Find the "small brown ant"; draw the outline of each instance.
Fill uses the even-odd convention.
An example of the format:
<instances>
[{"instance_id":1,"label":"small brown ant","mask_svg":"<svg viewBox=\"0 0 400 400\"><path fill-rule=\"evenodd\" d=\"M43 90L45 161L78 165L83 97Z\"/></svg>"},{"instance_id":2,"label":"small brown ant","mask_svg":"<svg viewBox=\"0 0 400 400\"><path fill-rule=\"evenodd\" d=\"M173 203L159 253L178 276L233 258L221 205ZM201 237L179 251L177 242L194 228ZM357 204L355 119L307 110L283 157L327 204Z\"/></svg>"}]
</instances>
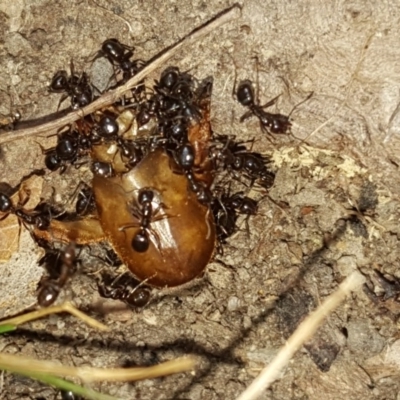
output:
<instances>
[{"instance_id":1,"label":"small brown ant","mask_svg":"<svg viewBox=\"0 0 400 400\"><path fill-rule=\"evenodd\" d=\"M0 117L0 128L1 130L10 131L15 130L16 124L20 121L22 117L21 113L17 110L16 111L9 115L8 116Z\"/></svg>"},{"instance_id":2,"label":"small brown ant","mask_svg":"<svg viewBox=\"0 0 400 400\"><path fill-rule=\"evenodd\" d=\"M61 291L69 279L76 271L78 261L76 255L76 247L74 243L69 243L63 251L48 250L44 257L39 261L39 265L45 265L50 275L46 280L46 278L39 283L39 289L37 297L38 303L41 307L47 307L54 303L58 297Z\"/></svg>"},{"instance_id":3,"label":"small brown ant","mask_svg":"<svg viewBox=\"0 0 400 400\"><path fill-rule=\"evenodd\" d=\"M16 126L20 121L22 117L22 116L21 112L14 107L14 102L13 98L11 94L11 88L9 85L7 91L9 94L10 103L9 108L10 112L6 115L0 115L0 131L11 131L15 130Z\"/></svg>"}]
</instances>

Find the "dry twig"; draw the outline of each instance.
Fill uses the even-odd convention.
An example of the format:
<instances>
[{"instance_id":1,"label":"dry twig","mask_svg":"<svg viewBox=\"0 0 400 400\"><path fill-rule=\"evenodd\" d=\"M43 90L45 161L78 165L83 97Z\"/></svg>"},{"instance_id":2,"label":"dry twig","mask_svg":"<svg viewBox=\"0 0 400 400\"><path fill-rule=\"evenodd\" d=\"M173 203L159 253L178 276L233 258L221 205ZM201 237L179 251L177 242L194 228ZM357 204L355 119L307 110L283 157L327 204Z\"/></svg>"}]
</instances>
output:
<instances>
[{"instance_id":1,"label":"dry twig","mask_svg":"<svg viewBox=\"0 0 400 400\"><path fill-rule=\"evenodd\" d=\"M97 110L105 107L113 103L117 100L125 93L139 84L139 82L152 72L161 66L178 52L182 48L190 45L199 40L221 26L231 21L239 16L240 6L236 4L225 10L209 21L196 29L175 44L166 49L151 60L147 66L127 82L114 90L105 93L95 101L84 108L71 112L64 116L58 119L42 125L14 131L1 135L0 140L0 145L9 142L25 138L29 136L42 134L48 132L53 132L67 125L71 124L77 120Z\"/></svg>"},{"instance_id":2,"label":"dry twig","mask_svg":"<svg viewBox=\"0 0 400 400\"><path fill-rule=\"evenodd\" d=\"M307 317L299 326L269 365L264 368L256 379L251 384L236 400L254 400L275 381L280 374L282 370L288 363L295 353L300 349L303 344L313 336L323 321L345 298L352 291L356 290L364 283L365 279L360 273L355 272L340 284L337 290L326 299L320 307Z\"/></svg>"}]
</instances>

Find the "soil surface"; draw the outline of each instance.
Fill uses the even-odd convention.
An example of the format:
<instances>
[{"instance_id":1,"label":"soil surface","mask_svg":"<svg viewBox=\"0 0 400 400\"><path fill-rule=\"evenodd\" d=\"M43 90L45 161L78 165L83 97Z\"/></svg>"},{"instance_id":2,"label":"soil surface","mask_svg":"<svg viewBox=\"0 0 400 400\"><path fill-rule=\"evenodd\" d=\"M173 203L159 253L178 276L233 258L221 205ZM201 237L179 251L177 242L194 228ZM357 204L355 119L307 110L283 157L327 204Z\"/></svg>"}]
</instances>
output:
<instances>
[{"instance_id":1,"label":"soil surface","mask_svg":"<svg viewBox=\"0 0 400 400\"><path fill-rule=\"evenodd\" d=\"M123 384L105 383L91 386L122 399L234 399L273 357L301 320L356 269L366 275L368 287L347 299L294 358L281 376L261 399L399 399L400 361L398 283L400 219L400 117L399 8L396 4L367 2L293 2L248 0L243 3L240 17L182 51L168 63L201 78L213 75L212 124L215 133L233 135L244 141L254 139L253 150L270 155L277 178L268 195L253 190L252 196L261 198L258 214L229 239L223 255L217 255L202 277L189 287L156 293L146 308L138 313L115 301L99 299L93 274L104 265L89 255L97 249L86 249L81 273L74 278L63 296L113 328L109 334L94 332L72 317L56 315L30 324L12 334L0 337L0 351L43 359L57 360L66 365L119 366L151 365L191 353L199 359L197 371L153 380ZM104 39L113 37L135 47L135 56L146 61L234 3L229 1L84 1L17 0L0 4L0 112L5 116L18 109L26 121L56 113L60 96L46 90L56 70L68 69L71 59L77 71L86 70L100 90L106 86L113 68L103 59L92 62ZM1 317L18 313L36 302L36 286L44 270L36 265L41 253L23 229L18 249L9 262L1 265ZM287 114L313 91L313 96L292 112L292 135L266 136L255 117L239 123L245 110L231 95L236 80L257 80L261 105L279 95L271 111ZM33 170L44 167L42 150L55 144L55 136L37 135L1 146L0 180L13 186ZM45 175L41 196L48 199L53 193L60 202L67 202L79 179L90 179L90 171L85 167ZM27 379L5 373L1 387L1 399L53 399L56 391Z\"/></svg>"}]
</instances>

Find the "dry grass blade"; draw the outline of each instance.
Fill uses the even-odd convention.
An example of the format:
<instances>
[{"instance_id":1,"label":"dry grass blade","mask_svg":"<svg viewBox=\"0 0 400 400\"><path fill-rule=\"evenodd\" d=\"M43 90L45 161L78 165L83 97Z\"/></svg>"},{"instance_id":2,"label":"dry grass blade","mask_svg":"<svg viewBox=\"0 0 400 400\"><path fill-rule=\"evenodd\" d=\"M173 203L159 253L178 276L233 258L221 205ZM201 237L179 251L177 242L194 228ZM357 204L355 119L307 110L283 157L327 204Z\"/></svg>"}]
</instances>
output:
<instances>
[{"instance_id":1,"label":"dry grass blade","mask_svg":"<svg viewBox=\"0 0 400 400\"><path fill-rule=\"evenodd\" d=\"M263 391L269 387L276 379L280 374L281 370L287 365L289 361L305 342L312 337L324 320L345 298L352 291L356 290L364 283L365 279L360 273L355 272L340 284L337 290L332 294L311 314L303 321L281 349L275 358L268 366L263 369L259 375L251 384L236 400L254 400L261 395Z\"/></svg>"},{"instance_id":2,"label":"dry grass blade","mask_svg":"<svg viewBox=\"0 0 400 400\"><path fill-rule=\"evenodd\" d=\"M0 136L0 144L21 139L29 136L42 134L51 131L55 131L97 110L107 106L113 103L121 97L124 93L138 85L141 80L142 80L153 71L161 66L178 52L182 47L190 45L196 41L207 35L219 27L231 21L239 16L240 7L236 4L219 14L210 21L195 30L178 42L161 53L148 63L148 65L126 83L116 89L105 93L98 99L84 108L74 111L54 121L38 126L9 132Z\"/></svg>"},{"instance_id":3,"label":"dry grass blade","mask_svg":"<svg viewBox=\"0 0 400 400\"><path fill-rule=\"evenodd\" d=\"M27 322L41 318L53 314L64 312L70 313L71 314L93 328L103 331L109 330L109 328L103 324L81 312L70 303L67 302L62 304L37 310L26 314L5 320L0 322L0 325L13 325L17 326Z\"/></svg>"},{"instance_id":4,"label":"dry grass blade","mask_svg":"<svg viewBox=\"0 0 400 400\"><path fill-rule=\"evenodd\" d=\"M33 371L37 374L50 374L56 376L65 376L78 378L85 382L98 381L132 381L144 379L150 379L182 372L193 370L196 363L193 357L185 357L165 362L155 366L134 368L113 368L109 369L103 368L62 366L50 361L42 361L9 354L0 353L0 369L4 369L11 372L24 373Z\"/></svg>"}]
</instances>

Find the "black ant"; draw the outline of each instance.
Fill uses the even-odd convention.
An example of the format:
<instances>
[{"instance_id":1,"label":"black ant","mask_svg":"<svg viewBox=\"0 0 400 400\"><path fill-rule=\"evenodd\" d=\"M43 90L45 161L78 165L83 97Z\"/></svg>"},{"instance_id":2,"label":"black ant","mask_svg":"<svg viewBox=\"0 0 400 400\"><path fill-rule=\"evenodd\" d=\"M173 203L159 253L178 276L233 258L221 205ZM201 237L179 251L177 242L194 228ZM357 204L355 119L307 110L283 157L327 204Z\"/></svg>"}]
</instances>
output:
<instances>
[{"instance_id":1,"label":"black ant","mask_svg":"<svg viewBox=\"0 0 400 400\"><path fill-rule=\"evenodd\" d=\"M236 223L238 216L235 210L231 208L226 208L221 200L215 197L211 205L211 210L213 214L216 230L218 243L224 244L226 239L232 235L235 231L236 227ZM221 248L218 249L221 250Z\"/></svg>"},{"instance_id":2,"label":"black ant","mask_svg":"<svg viewBox=\"0 0 400 400\"><path fill-rule=\"evenodd\" d=\"M119 127L117 122L115 116L107 113L103 115L98 123L95 128L98 136L106 142L114 141L119 149L121 157L128 169L129 168L133 168L143 158L144 154L143 148L143 144L136 141L131 140L122 138L119 134Z\"/></svg>"},{"instance_id":3,"label":"black ant","mask_svg":"<svg viewBox=\"0 0 400 400\"><path fill-rule=\"evenodd\" d=\"M82 400L83 398L81 396L77 395L73 392L69 390L62 390L60 391L61 395L61 400Z\"/></svg>"},{"instance_id":4,"label":"black ant","mask_svg":"<svg viewBox=\"0 0 400 400\"><path fill-rule=\"evenodd\" d=\"M65 172L69 164L75 164L78 159L90 153L93 143L91 137L82 134L76 130L69 127L68 130L59 134L58 141L55 147L41 151L45 154L45 166L51 171L55 171L59 169L61 174ZM78 168L81 164L77 164Z\"/></svg>"},{"instance_id":5,"label":"black ant","mask_svg":"<svg viewBox=\"0 0 400 400\"><path fill-rule=\"evenodd\" d=\"M133 237L131 244L134 250L141 253L147 251L150 243L149 238L149 234L152 234L157 244L159 244L159 239L155 231L150 228L152 222L158 221L170 217L167 215L163 215L156 217L161 207L165 207L161 202L156 209L153 209L154 190L146 187L139 189L137 200L137 204L129 205L129 212L140 222L136 223L130 223L120 227L119 230L123 231L128 228L134 227L138 227L140 228Z\"/></svg>"},{"instance_id":6,"label":"black ant","mask_svg":"<svg viewBox=\"0 0 400 400\"><path fill-rule=\"evenodd\" d=\"M198 108L195 104L197 99L201 96L206 82L197 88L197 81L189 74L180 72L177 67L169 67L161 73L160 81L155 84L154 89L156 93L155 100L158 106L157 109L159 119L164 120L177 119L182 118L186 120L196 120L200 118L200 113Z\"/></svg>"},{"instance_id":7,"label":"black ant","mask_svg":"<svg viewBox=\"0 0 400 400\"><path fill-rule=\"evenodd\" d=\"M267 112L263 109L275 104L279 96L276 97L262 106L256 103L254 93L253 83L249 80L241 81L237 90L237 100L242 105L249 108L249 111L244 114L240 119L241 123L252 115L256 116L259 119L262 130L265 130L275 134L286 134L291 125L291 123L288 116L280 114L276 114Z\"/></svg>"},{"instance_id":8,"label":"black ant","mask_svg":"<svg viewBox=\"0 0 400 400\"><path fill-rule=\"evenodd\" d=\"M98 290L101 297L106 298L110 298L116 300L120 300L131 306L137 308L144 307L150 301L150 288L145 286L144 286L133 278L129 272L121 275L114 279L108 274L103 274L101 284L98 283Z\"/></svg>"},{"instance_id":9,"label":"black ant","mask_svg":"<svg viewBox=\"0 0 400 400\"><path fill-rule=\"evenodd\" d=\"M0 212L4 214L1 218L1 220L7 217L11 213L15 215L21 221L26 224L34 226L40 230L45 230L49 227L50 223L52 210L48 204L44 203L39 204L33 211L27 211L22 208L24 204L18 204L15 208L10 197L4 193L0 193Z\"/></svg>"},{"instance_id":10,"label":"black ant","mask_svg":"<svg viewBox=\"0 0 400 400\"><path fill-rule=\"evenodd\" d=\"M91 164L91 170L94 175L105 178L109 178L114 176L115 174L114 170L111 164L111 163L104 162L98 161L96 161Z\"/></svg>"},{"instance_id":11,"label":"black ant","mask_svg":"<svg viewBox=\"0 0 400 400\"><path fill-rule=\"evenodd\" d=\"M118 66L125 60L126 60L133 56L134 47L130 47L126 45L121 43L118 39L114 38L110 38L105 40L102 44L101 49L99 53L100 57L102 55L108 59L113 65Z\"/></svg>"},{"instance_id":12,"label":"black ant","mask_svg":"<svg viewBox=\"0 0 400 400\"><path fill-rule=\"evenodd\" d=\"M236 177L235 172L240 172L251 181L250 186L255 182L256 182L265 189L269 189L272 185L274 181L274 174L267 169L268 158L259 153L248 151L242 142L234 142L229 136L220 135L216 139L223 144L223 148L211 147L210 150L210 158L214 161L216 169L221 168L225 170L226 169Z\"/></svg>"},{"instance_id":13,"label":"black ant","mask_svg":"<svg viewBox=\"0 0 400 400\"><path fill-rule=\"evenodd\" d=\"M240 123L254 115L259 119L261 130L275 134L286 134L291 126L290 117L294 110L301 104L309 99L313 95L313 91L303 100L301 102L294 106L288 116L277 113L270 113L265 111L264 109L275 104L279 96L275 97L264 105L260 105L256 103L254 95L254 90L252 82L249 80L244 80L239 85L237 91L237 100L242 105L249 108L249 111L244 114L240 119Z\"/></svg>"},{"instance_id":14,"label":"black ant","mask_svg":"<svg viewBox=\"0 0 400 400\"><path fill-rule=\"evenodd\" d=\"M75 74L73 61L71 59L70 68L71 73L69 76L66 70L58 70L53 77L48 91L55 93L63 93L58 106L58 109L64 101L69 97L71 98L71 105L72 109L76 109L84 107L93 101L93 87L90 82L88 75L84 72L79 76Z\"/></svg>"},{"instance_id":15,"label":"black ant","mask_svg":"<svg viewBox=\"0 0 400 400\"><path fill-rule=\"evenodd\" d=\"M193 146L188 142L179 146L176 150L172 152L174 160L178 166L182 169L188 180L188 185L190 190L195 193L197 198L199 202L205 205L209 205L212 199L212 196L210 191L203 183L196 180L193 171L194 163L195 159L195 155Z\"/></svg>"},{"instance_id":16,"label":"black ant","mask_svg":"<svg viewBox=\"0 0 400 400\"><path fill-rule=\"evenodd\" d=\"M122 261L121 260L118 256L116 252L111 248L110 248L105 251L105 259L103 259L106 263L108 265L114 267L118 267L122 265Z\"/></svg>"},{"instance_id":17,"label":"black ant","mask_svg":"<svg viewBox=\"0 0 400 400\"><path fill-rule=\"evenodd\" d=\"M248 223L248 217L255 215L258 209L258 202L255 200L245 196L243 192L238 192L231 195L224 192L219 196L215 197L212 202L211 206L217 231L217 238L220 243L225 243L225 240L235 232L237 219L239 214L243 214L247 216L246 223Z\"/></svg>"},{"instance_id":18,"label":"black ant","mask_svg":"<svg viewBox=\"0 0 400 400\"><path fill-rule=\"evenodd\" d=\"M270 107L275 104L280 95L277 96L263 105L259 104L258 96L255 96L253 84L250 80L244 80L239 83L236 93L237 100L240 104L249 109L240 119L241 123L253 115L259 119L260 124L262 131L274 134L287 134L291 127L290 117L294 110L301 104L309 99L313 95L313 91L302 101L293 107L289 115L285 115L278 113L269 113L263 109ZM257 89L258 87L258 58L255 56L257 71Z\"/></svg>"},{"instance_id":19,"label":"black ant","mask_svg":"<svg viewBox=\"0 0 400 400\"><path fill-rule=\"evenodd\" d=\"M92 212L96 207L94 199L94 194L92 188L82 182L78 186L79 189L75 208L76 210L76 215L80 216L84 216Z\"/></svg>"},{"instance_id":20,"label":"black ant","mask_svg":"<svg viewBox=\"0 0 400 400\"><path fill-rule=\"evenodd\" d=\"M231 195L223 194L221 197L221 202L226 206L224 207L235 209L238 213L248 215L255 215L258 209L258 202L255 200L245 196L243 192L238 192Z\"/></svg>"},{"instance_id":21,"label":"black ant","mask_svg":"<svg viewBox=\"0 0 400 400\"><path fill-rule=\"evenodd\" d=\"M130 60L134 52L134 48L121 43L117 38L111 38L104 41L100 50L97 57L102 56L106 57L113 66L117 67L123 72L122 84L128 80L135 75L145 66L145 62L142 60Z\"/></svg>"},{"instance_id":22,"label":"black ant","mask_svg":"<svg viewBox=\"0 0 400 400\"><path fill-rule=\"evenodd\" d=\"M46 278L39 283L39 289L37 297L38 303L41 307L47 307L54 303L68 280L76 271L78 262L75 251L76 247L74 243L70 243L63 251L49 250L48 248L44 257L39 261L39 265L44 265L49 273L49 277Z\"/></svg>"}]
</instances>

